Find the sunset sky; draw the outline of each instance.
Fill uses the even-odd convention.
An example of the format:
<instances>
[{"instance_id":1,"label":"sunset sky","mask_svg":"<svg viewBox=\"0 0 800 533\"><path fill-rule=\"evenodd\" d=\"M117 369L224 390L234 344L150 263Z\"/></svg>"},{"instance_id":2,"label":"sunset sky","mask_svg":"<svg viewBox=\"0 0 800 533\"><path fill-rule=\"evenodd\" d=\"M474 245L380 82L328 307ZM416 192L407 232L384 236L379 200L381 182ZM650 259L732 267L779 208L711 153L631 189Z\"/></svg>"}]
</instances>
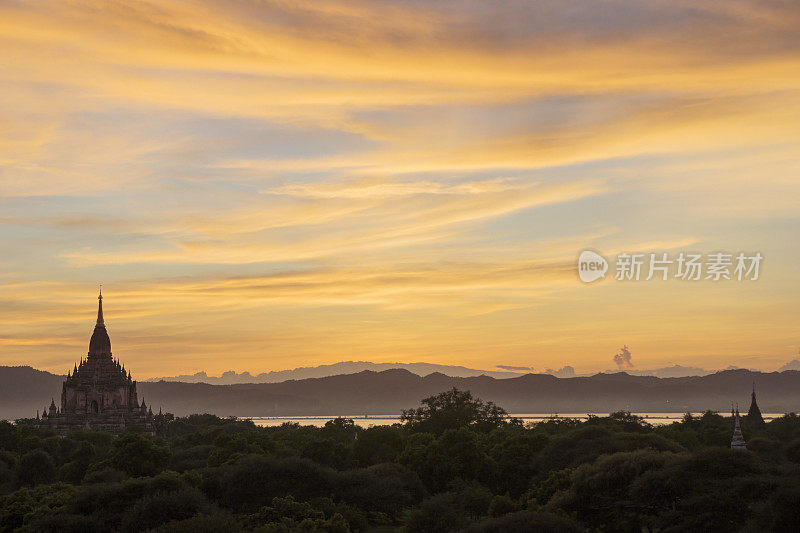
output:
<instances>
[{"instance_id":1,"label":"sunset sky","mask_svg":"<svg viewBox=\"0 0 800 533\"><path fill-rule=\"evenodd\" d=\"M614 368L613 355L627 343L637 370L677 364L716 368L732 365L769 370L800 356L800 3L793 1L368 1L348 0L179 2L0 1L0 365L25 364L62 374L86 353L96 313L98 283L103 283L104 309L114 352L139 379L180 373L277 370L349 360L428 362L493 369L498 365L533 366L537 371L571 364L580 373ZM576 256L587 247L611 258L621 252L760 252L764 257L758 281L617 281L582 284L576 273Z\"/></svg>"}]
</instances>

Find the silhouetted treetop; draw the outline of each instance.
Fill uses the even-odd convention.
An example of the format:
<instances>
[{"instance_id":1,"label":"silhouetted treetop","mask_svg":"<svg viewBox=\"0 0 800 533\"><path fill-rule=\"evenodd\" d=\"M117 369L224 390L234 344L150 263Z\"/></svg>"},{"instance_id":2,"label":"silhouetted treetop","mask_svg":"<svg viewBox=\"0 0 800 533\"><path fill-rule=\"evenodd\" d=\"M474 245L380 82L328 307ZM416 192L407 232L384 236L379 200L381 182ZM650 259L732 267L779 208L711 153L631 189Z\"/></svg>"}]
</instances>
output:
<instances>
[{"instance_id":1,"label":"silhouetted treetop","mask_svg":"<svg viewBox=\"0 0 800 533\"><path fill-rule=\"evenodd\" d=\"M628 412L578 419L548 419L523 425L508 417L504 410L458 389L445 390L403 414L403 424L365 427L348 418L333 419L321 427L288 424L261 427L250 421L205 415L177 418L165 413L157 437L132 429L119 436L93 430L78 430L62 436L23 422L0 424L0 533L15 531L102 532L106 531L211 532L219 531L365 533L371 531L477 532L646 531L800 531L800 417L792 414L767 422L762 430L742 427L747 450L730 449L734 419L712 412L664 425L652 425Z\"/></svg>"},{"instance_id":2,"label":"silhouetted treetop","mask_svg":"<svg viewBox=\"0 0 800 533\"><path fill-rule=\"evenodd\" d=\"M489 430L506 424L508 420L508 414L505 410L491 402L484 402L478 398L474 398L470 392L454 388L448 391L440 393L422 400L422 407L402 411L401 420L406 427L414 431L427 432L438 434L450 429L469 427L480 430Z\"/></svg>"}]
</instances>

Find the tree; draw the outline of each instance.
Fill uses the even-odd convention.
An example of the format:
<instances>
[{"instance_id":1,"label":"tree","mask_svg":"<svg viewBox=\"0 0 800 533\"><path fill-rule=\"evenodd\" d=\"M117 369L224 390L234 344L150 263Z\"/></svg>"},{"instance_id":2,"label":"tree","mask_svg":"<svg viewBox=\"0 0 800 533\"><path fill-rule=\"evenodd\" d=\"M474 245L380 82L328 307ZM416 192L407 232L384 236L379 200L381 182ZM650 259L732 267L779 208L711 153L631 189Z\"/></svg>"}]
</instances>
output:
<instances>
[{"instance_id":1,"label":"tree","mask_svg":"<svg viewBox=\"0 0 800 533\"><path fill-rule=\"evenodd\" d=\"M409 512L406 519L406 526L408 531L424 531L432 533L458 531L462 530L468 526L470 521L486 515L492 499L491 492L477 484L470 484L458 488L457 490L439 493L423 501L419 507Z\"/></svg>"},{"instance_id":2,"label":"tree","mask_svg":"<svg viewBox=\"0 0 800 533\"><path fill-rule=\"evenodd\" d=\"M123 435L114 441L111 459L111 466L123 471L132 476L145 476L154 475L161 471L168 463L170 455L169 448L165 445L157 442L139 433L130 432Z\"/></svg>"},{"instance_id":3,"label":"tree","mask_svg":"<svg viewBox=\"0 0 800 533\"><path fill-rule=\"evenodd\" d=\"M537 472L536 463L539 452L547 445L548 438L543 431L527 429L512 425L491 431L487 444L489 457L494 460L495 468L491 485L497 494L508 492L515 497L525 492L530 486L531 480Z\"/></svg>"},{"instance_id":4,"label":"tree","mask_svg":"<svg viewBox=\"0 0 800 533\"><path fill-rule=\"evenodd\" d=\"M440 393L422 400L422 407L402 411L401 420L407 428L413 431L428 432L438 434L450 429L466 427L487 431L507 423L508 414L505 410L491 402L484 402L480 399L474 398L470 392L453 388L452 390Z\"/></svg>"},{"instance_id":5,"label":"tree","mask_svg":"<svg viewBox=\"0 0 800 533\"><path fill-rule=\"evenodd\" d=\"M546 508L550 511L560 509L576 515L598 527L604 526L614 531L640 531L645 525L645 518L652 512L651 508L668 508L671 501L662 483L652 483L635 491L630 488L642 478L648 478L653 472L660 473L666 465L675 460L675 454L658 452L653 450L639 450L632 452L626 452L603 456L591 463L584 463L575 470L570 477L570 488L553 496Z\"/></svg>"},{"instance_id":6,"label":"tree","mask_svg":"<svg viewBox=\"0 0 800 533\"><path fill-rule=\"evenodd\" d=\"M383 426L374 426L362 431L358 435L358 439L353 446L353 456L355 461L361 466L367 466L379 463L388 462L395 462L402 451L404 443L402 432L397 427Z\"/></svg>"},{"instance_id":7,"label":"tree","mask_svg":"<svg viewBox=\"0 0 800 533\"><path fill-rule=\"evenodd\" d=\"M495 518L487 519L471 526L466 532L470 533L559 533L582 532L586 530L572 519L545 512L522 511Z\"/></svg>"},{"instance_id":8,"label":"tree","mask_svg":"<svg viewBox=\"0 0 800 533\"><path fill-rule=\"evenodd\" d=\"M271 506L264 506L256 513L249 516L247 520L248 524L255 531L262 532L277 533L301 531L324 531L330 533L350 533L351 529L348 523L341 514L335 513L327 520L325 514L307 502L297 502L291 495L284 498L278 497L274 498Z\"/></svg>"},{"instance_id":9,"label":"tree","mask_svg":"<svg viewBox=\"0 0 800 533\"><path fill-rule=\"evenodd\" d=\"M122 522L121 530L133 532L153 528L174 520L184 520L190 518L198 513L209 512L210 506L203 495L197 488L186 488L176 491L165 491L147 495L139 499L126 514Z\"/></svg>"},{"instance_id":10,"label":"tree","mask_svg":"<svg viewBox=\"0 0 800 533\"><path fill-rule=\"evenodd\" d=\"M27 488L22 488L11 494L0 499L0 531L15 531L24 526L41 519L61 513L76 490L73 486L61 483L41 485L31 489ZM40 531L44 528L33 528L32 531Z\"/></svg>"},{"instance_id":11,"label":"tree","mask_svg":"<svg viewBox=\"0 0 800 533\"><path fill-rule=\"evenodd\" d=\"M21 458L16 468L16 481L18 486L34 486L40 484L52 482L55 477L56 471L54 462L51 456L42 450L37 449L24 454Z\"/></svg>"}]
</instances>

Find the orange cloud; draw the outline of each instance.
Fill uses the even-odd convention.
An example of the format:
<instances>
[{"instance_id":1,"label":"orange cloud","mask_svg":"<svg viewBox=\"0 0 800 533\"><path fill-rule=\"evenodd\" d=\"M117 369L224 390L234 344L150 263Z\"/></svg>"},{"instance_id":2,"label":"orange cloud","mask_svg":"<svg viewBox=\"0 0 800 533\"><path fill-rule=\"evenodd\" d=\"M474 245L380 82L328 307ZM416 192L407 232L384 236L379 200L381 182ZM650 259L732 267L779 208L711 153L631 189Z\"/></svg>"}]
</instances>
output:
<instances>
[{"instance_id":1,"label":"orange cloud","mask_svg":"<svg viewBox=\"0 0 800 533\"><path fill-rule=\"evenodd\" d=\"M573 3L568 14L559 0L530 3L380 2L331 0L198 2L82 0L0 4L0 44L3 56L0 108L0 363L30 363L61 371L80 355L93 314L91 294L99 280L109 285L109 317L115 349L148 376L195 370L265 370L354 358L415 359L490 367L493 361L557 368L568 360L581 370L598 370L622 342L634 346L638 361L680 361L676 353L714 367L748 360L767 365L796 352L796 253L788 244L796 236L800 131L800 9L796 3L735 0ZM762 250L770 262L764 278L752 286L582 286L571 269L577 252L589 246L604 253L692 248Z\"/></svg>"}]
</instances>

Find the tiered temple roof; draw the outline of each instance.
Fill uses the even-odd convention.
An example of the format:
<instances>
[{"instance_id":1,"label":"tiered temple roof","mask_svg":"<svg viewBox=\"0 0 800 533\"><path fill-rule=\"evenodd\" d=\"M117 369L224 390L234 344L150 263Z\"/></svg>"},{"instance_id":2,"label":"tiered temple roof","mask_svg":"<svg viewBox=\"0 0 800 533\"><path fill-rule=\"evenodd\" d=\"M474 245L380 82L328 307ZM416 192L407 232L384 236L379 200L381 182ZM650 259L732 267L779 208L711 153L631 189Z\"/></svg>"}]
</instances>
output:
<instances>
[{"instance_id":1,"label":"tiered temple roof","mask_svg":"<svg viewBox=\"0 0 800 533\"><path fill-rule=\"evenodd\" d=\"M738 407L732 412L735 422L734 431L731 443L731 450L747 450L746 443L743 437L740 425L740 419Z\"/></svg>"},{"instance_id":2,"label":"tiered temple roof","mask_svg":"<svg viewBox=\"0 0 800 533\"><path fill-rule=\"evenodd\" d=\"M751 404L746 419L747 427L751 430L759 430L764 428L766 424L756 400L755 387L755 383L753 383L753 387L751 399Z\"/></svg>"},{"instance_id":3,"label":"tiered temple roof","mask_svg":"<svg viewBox=\"0 0 800 533\"><path fill-rule=\"evenodd\" d=\"M153 416L143 400L139 404L136 388L136 382L122 364L113 358L110 339L104 321L102 303L102 293L99 294L97 320L90 342L87 357L74 366L73 371L69 372L62 386L60 409L56 405L53 399L40 418L39 426L51 428L62 434L74 429L98 429L118 433L131 426L137 426L149 433L153 433Z\"/></svg>"}]
</instances>

